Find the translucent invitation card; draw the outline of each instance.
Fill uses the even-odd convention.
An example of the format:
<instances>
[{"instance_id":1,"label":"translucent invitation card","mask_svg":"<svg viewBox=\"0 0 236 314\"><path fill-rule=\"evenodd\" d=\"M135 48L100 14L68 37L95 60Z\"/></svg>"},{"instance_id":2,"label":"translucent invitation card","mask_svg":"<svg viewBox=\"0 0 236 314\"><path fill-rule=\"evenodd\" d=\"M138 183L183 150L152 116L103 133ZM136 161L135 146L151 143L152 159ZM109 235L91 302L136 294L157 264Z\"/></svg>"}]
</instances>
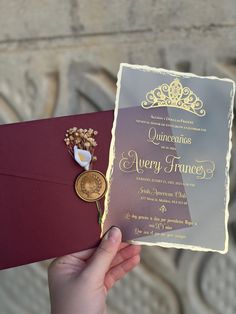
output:
<instances>
[{"instance_id":1,"label":"translucent invitation card","mask_svg":"<svg viewBox=\"0 0 236 314\"><path fill-rule=\"evenodd\" d=\"M228 249L228 233L227 229L229 192L229 173L231 142L231 130L233 115L233 102L235 87L233 80L211 77L201 77L193 74L170 71L143 66L133 65L122 63L118 75L116 103L109 159L109 166L106 174L109 185L105 200L105 206L102 224L102 235L113 225L120 227L123 234L123 240L132 243L206 251L217 251L225 254Z\"/></svg>"}]
</instances>

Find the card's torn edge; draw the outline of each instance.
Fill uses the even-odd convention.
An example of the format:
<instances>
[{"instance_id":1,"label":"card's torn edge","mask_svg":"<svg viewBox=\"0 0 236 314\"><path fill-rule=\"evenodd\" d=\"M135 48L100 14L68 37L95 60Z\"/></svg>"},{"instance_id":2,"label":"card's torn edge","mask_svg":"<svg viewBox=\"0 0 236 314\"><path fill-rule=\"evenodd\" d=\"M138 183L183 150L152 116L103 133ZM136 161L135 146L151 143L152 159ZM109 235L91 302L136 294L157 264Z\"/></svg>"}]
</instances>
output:
<instances>
[{"instance_id":1,"label":"card's torn edge","mask_svg":"<svg viewBox=\"0 0 236 314\"><path fill-rule=\"evenodd\" d=\"M234 112L233 110L234 106L235 84L233 80L226 78L219 78L215 76L200 76L192 73L180 72L171 70L167 70L162 68L154 68L149 66L124 63L120 63L119 71L117 77L117 90L115 102L114 117L113 125L111 133L112 137L109 153L109 162L106 174L106 176L108 183L108 188L107 192L105 196L104 207L104 211L102 219L101 228L101 232L100 237L104 236L104 225L106 218L108 214L108 209L110 198L110 194L112 179L112 175L114 167L115 153L115 134L117 121L119 101L121 84L121 79L123 67L162 74L166 74L175 76L188 78L192 77L224 81L232 83L231 95L231 102L228 117L229 138L229 142L228 149L226 156L225 179L225 187L226 191L225 196L225 207L224 211L225 215L225 244L223 250L216 250L204 247L181 244L176 243L164 242L147 243L147 242L135 240L136 239L127 241L129 243L136 244L140 244L150 246L156 246L156 245L167 248L188 249L194 251L201 251L218 252L224 254L228 252L229 235L228 231L229 209L228 209L230 198L230 181L229 172L231 156L232 144L232 125L234 116Z\"/></svg>"},{"instance_id":2,"label":"card's torn edge","mask_svg":"<svg viewBox=\"0 0 236 314\"><path fill-rule=\"evenodd\" d=\"M106 173L106 177L108 184L108 186L107 191L105 195L104 206L104 212L102 218L100 239L104 234L104 225L108 212L108 207L110 199L110 193L112 180L112 176L114 164L115 156L115 136L116 126L118 113L118 109L120 90L120 86L121 76L123 65L121 62L120 66L119 71L117 75L117 81L116 86L117 84L117 90L115 102L114 116L113 125L111 132L112 137L110 146L109 155L109 162L108 167Z\"/></svg>"}]
</instances>

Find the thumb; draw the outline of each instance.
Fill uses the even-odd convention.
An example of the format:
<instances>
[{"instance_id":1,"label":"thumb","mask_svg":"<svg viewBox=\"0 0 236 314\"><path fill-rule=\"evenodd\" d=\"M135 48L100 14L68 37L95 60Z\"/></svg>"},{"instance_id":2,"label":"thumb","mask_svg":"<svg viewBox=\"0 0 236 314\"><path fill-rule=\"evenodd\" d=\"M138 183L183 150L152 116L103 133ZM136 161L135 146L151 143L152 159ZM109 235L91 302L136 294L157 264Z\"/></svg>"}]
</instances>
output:
<instances>
[{"instance_id":1,"label":"thumb","mask_svg":"<svg viewBox=\"0 0 236 314\"><path fill-rule=\"evenodd\" d=\"M118 251L122 236L120 229L116 227L112 227L104 236L98 247L95 252L90 259L90 261L85 270L92 278L97 278L97 280L103 280L105 276L105 275L109 269L113 259Z\"/></svg>"}]
</instances>

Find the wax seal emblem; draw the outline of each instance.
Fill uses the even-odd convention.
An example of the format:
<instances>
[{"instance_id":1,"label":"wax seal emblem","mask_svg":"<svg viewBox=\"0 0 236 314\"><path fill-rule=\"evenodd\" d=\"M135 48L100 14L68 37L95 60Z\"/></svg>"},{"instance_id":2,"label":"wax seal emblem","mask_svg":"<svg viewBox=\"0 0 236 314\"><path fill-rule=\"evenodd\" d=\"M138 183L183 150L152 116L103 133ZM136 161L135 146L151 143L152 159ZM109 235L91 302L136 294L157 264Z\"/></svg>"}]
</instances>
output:
<instances>
[{"instance_id":1,"label":"wax seal emblem","mask_svg":"<svg viewBox=\"0 0 236 314\"><path fill-rule=\"evenodd\" d=\"M98 223L101 224L102 220L102 209L100 205L99 200L104 197L107 189L107 182L104 174L97 170L92 170L92 164L98 159L94 154L95 148L97 145L95 138L98 133L97 131L91 128L85 129L74 127L67 130L65 136L64 140L67 147L68 151L73 158L85 171L78 175L75 181L75 190L77 195L83 200L87 202L95 202L97 207L98 213Z\"/></svg>"},{"instance_id":2,"label":"wax seal emblem","mask_svg":"<svg viewBox=\"0 0 236 314\"><path fill-rule=\"evenodd\" d=\"M76 178L75 185L75 190L78 196L85 201L89 202L93 202L97 201L103 197L104 196L107 189L107 182L105 177L100 171L94 170L89 170L84 172L83 172Z\"/></svg>"}]
</instances>

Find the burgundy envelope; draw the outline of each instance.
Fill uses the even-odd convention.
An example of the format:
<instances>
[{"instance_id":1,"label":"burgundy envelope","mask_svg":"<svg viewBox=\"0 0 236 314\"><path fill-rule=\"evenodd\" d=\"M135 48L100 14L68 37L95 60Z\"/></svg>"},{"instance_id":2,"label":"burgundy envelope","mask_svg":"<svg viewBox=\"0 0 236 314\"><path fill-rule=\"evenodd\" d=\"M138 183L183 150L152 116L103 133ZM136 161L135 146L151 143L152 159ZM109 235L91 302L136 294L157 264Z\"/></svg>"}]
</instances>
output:
<instances>
[{"instance_id":1,"label":"burgundy envelope","mask_svg":"<svg viewBox=\"0 0 236 314\"><path fill-rule=\"evenodd\" d=\"M97 211L96 204L84 202L75 194L74 185L76 176L84 170L73 160L68 152L64 140L66 129L76 126L82 128L92 128L98 131L96 138L98 145L95 151L97 158L93 168L105 173L107 168L113 118L113 111L100 112L19 123L0 125L0 269L16 266L64 255L96 246L99 242L100 236L100 227L97 221Z\"/></svg>"}]
</instances>

